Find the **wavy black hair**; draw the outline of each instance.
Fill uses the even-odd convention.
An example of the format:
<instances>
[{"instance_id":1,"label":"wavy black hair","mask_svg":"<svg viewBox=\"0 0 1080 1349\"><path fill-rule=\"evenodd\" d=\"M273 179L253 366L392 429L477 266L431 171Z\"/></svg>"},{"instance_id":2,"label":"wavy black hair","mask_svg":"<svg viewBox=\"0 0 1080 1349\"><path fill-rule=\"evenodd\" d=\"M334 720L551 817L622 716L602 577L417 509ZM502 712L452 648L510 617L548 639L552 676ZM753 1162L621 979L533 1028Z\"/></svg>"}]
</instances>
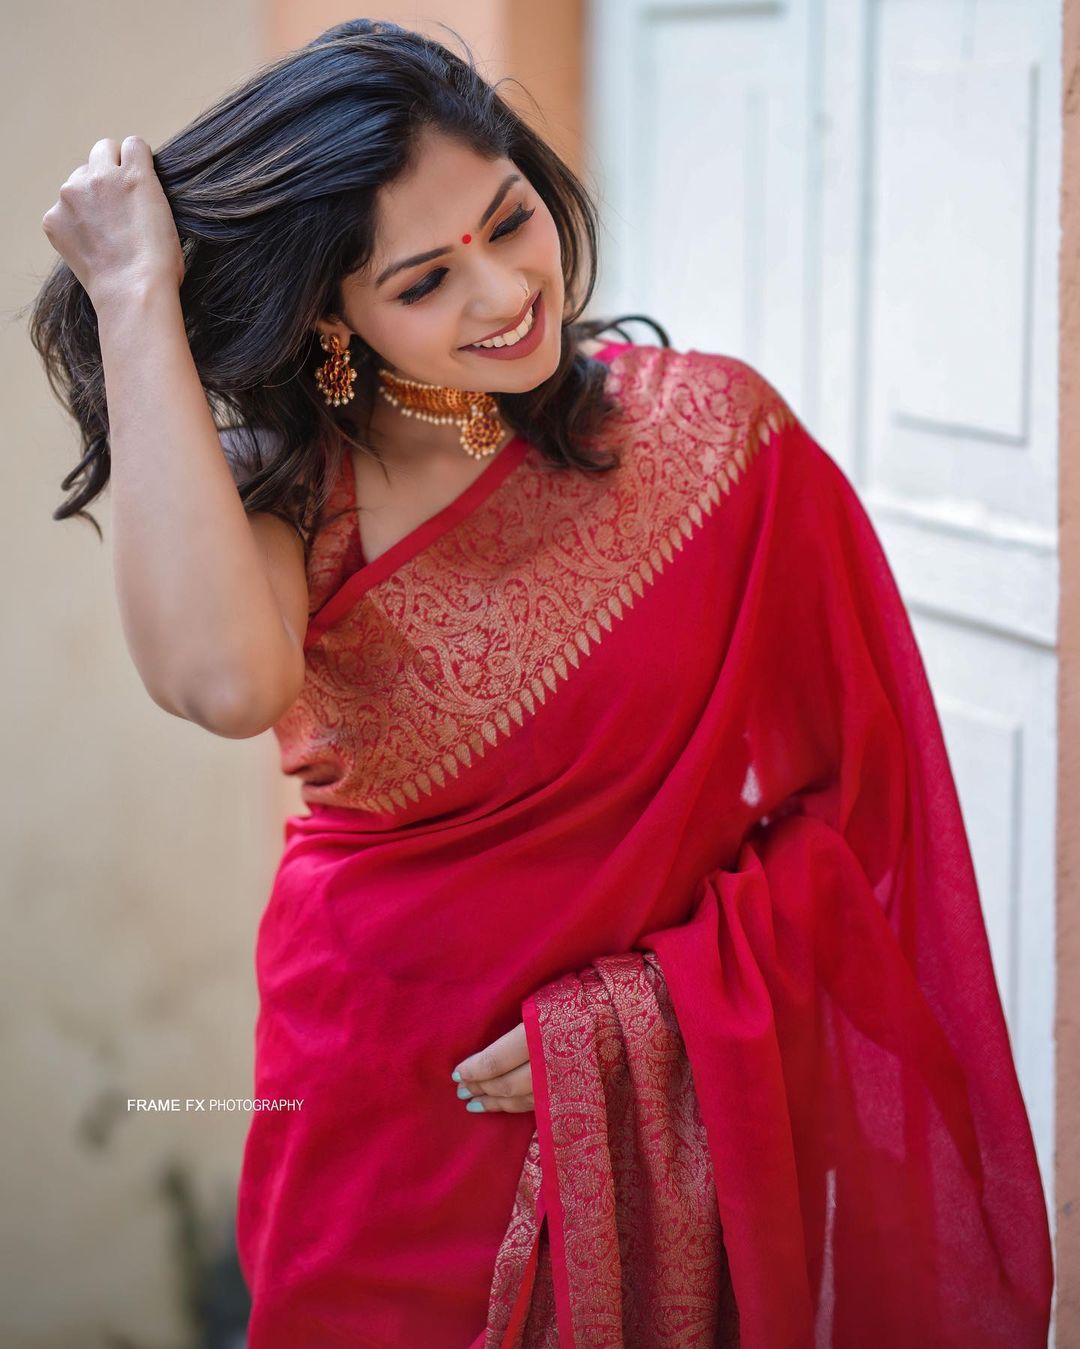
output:
<instances>
[{"instance_id":1,"label":"wavy black hair","mask_svg":"<svg viewBox=\"0 0 1080 1349\"><path fill-rule=\"evenodd\" d=\"M585 442L614 404L605 389L606 365L579 352L579 343L635 318L651 324L667 348L667 334L645 315L578 321L595 289L599 214L579 178L478 73L468 46L464 60L430 37L381 20L356 19L335 25L307 44L260 68L156 150L152 161L173 214L186 262L180 297L190 349L246 511L272 512L298 529L308 554L346 443L379 457L367 442L380 357L358 336L349 347L357 376L352 403L329 407L314 382L314 371L326 358L314 326L318 317L343 313L342 279L366 265L373 254L377 192L409 169L422 131L430 128L455 138L482 156L513 160L543 199L557 226L568 305L558 369L530 392L494 394L504 421L554 464L593 473L617 466L618 458ZM90 298L65 262L59 261L33 301L29 332L54 392L81 428L83 454L60 485L72 494L53 512L54 520L83 515L102 533L85 508L107 484L110 468L107 405L96 317Z\"/></svg>"}]
</instances>

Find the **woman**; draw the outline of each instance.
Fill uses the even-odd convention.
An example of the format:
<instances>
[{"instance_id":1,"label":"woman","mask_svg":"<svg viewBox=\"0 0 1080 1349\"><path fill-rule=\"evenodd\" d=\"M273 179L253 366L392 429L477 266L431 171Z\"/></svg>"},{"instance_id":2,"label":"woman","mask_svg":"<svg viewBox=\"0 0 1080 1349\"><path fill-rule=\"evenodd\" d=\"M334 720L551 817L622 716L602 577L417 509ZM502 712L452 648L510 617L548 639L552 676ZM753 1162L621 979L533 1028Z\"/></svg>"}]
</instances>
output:
<instances>
[{"instance_id":1,"label":"woman","mask_svg":"<svg viewBox=\"0 0 1080 1349\"><path fill-rule=\"evenodd\" d=\"M765 378L737 358L593 339L602 327L577 322L595 280L596 212L575 178L466 63L426 37L358 19L271 65L151 157L143 141L99 142L43 222L66 262L39 298L33 337L84 429L83 483L59 514L80 514L116 464L117 576L131 653L157 702L226 736L273 730L310 811L286 820L284 848L258 938L255 1096L283 1107L254 1114L243 1157L236 1234L252 1297L250 1349L487 1345L1045 1345L1051 1292L1049 1233L1041 1183L993 973L963 821L925 671L885 556L850 484Z\"/></svg>"}]
</instances>

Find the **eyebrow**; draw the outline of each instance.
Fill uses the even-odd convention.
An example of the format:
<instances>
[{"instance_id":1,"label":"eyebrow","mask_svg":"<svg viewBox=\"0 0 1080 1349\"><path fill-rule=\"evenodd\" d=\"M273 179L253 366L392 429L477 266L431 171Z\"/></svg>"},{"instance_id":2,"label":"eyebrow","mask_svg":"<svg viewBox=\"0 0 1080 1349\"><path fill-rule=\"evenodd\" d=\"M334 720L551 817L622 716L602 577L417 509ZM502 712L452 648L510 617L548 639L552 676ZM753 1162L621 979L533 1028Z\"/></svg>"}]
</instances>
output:
<instances>
[{"instance_id":1,"label":"eyebrow","mask_svg":"<svg viewBox=\"0 0 1080 1349\"><path fill-rule=\"evenodd\" d=\"M451 246L444 246L399 261L386 268L378 277L375 284L379 287L392 276L401 271L431 260L451 251ZM522 178L518 172L512 172L503 180L476 227L477 231L481 230L498 208L510 187Z\"/></svg>"}]
</instances>

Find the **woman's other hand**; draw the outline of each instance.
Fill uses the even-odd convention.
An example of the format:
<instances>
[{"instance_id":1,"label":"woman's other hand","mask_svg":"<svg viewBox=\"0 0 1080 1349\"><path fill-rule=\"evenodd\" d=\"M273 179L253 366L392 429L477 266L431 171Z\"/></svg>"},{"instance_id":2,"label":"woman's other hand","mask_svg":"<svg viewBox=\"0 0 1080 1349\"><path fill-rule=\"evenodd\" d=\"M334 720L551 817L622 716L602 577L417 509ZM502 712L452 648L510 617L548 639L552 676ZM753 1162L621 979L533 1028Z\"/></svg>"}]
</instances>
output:
<instances>
[{"instance_id":1,"label":"woman's other hand","mask_svg":"<svg viewBox=\"0 0 1080 1349\"><path fill-rule=\"evenodd\" d=\"M458 1093L464 1100L463 1087L472 1096L465 1107L477 1114L481 1111L519 1113L534 1109L531 1069L525 1027L523 1021L487 1047L460 1062L452 1075L453 1080L459 1082Z\"/></svg>"},{"instance_id":2,"label":"woman's other hand","mask_svg":"<svg viewBox=\"0 0 1080 1349\"><path fill-rule=\"evenodd\" d=\"M98 308L99 298L125 287L165 283L179 287L185 272L183 251L168 200L155 171L150 147L141 137L128 136L121 143L108 137L94 143L86 163L76 167L59 190L58 199L41 220L44 232Z\"/></svg>"}]
</instances>

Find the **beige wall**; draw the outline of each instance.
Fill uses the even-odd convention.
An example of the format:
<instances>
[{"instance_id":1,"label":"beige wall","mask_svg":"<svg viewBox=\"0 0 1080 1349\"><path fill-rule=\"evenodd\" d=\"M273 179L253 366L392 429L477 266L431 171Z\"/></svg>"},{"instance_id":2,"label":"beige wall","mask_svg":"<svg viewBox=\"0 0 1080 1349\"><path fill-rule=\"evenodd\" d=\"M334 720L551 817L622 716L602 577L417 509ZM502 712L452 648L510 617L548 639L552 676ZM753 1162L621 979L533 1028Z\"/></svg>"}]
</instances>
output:
<instances>
[{"instance_id":1,"label":"beige wall","mask_svg":"<svg viewBox=\"0 0 1080 1349\"><path fill-rule=\"evenodd\" d=\"M358 11L346 6L194 0L182 8L108 0L85 6L46 0L0 12L0 71L8 115L2 162L0 384L11 428L1 461L5 480L6 790L0 828L6 961L0 993L0 1064L5 1088L0 1233L5 1255L0 1285L0 1344L18 1349L78 1349L121 1341L136 1349L187 1344L176 1239L177 1209L161 1188L166 1169L174 1160L189 1174L202 1215L229 1223L247 1115L129 1115L127 1097L245 1096L251 1092L255 932L280 851L282 816L303 807L294 785L280 777L273 735L227 742L160 711L146 695L123 641L113 587L109 494L93 506L105 543L84 523L52 521L63 476L75 462L78 438L49 393L21 313L55 260L39 221L68 175L100 137L140 134L154 147L257 64ZM544 134L573 160L579 116L578 6L564 1L541 7L479 2L425 8L460 29L493 79L513 69L542 107ZM387 4L374 13L417 27L415 8Z\"/></svg>"},{"instance_id":2,"label":"beige wall","mask_svg":"<svg viewBox=\"0 0 1080 1349\"><path fill-rule=\"evenodd\" d=\"M582 28L585 0L545 0L541 3L524 3L520 0L446 0L424 4L392 2L362 9L329 0L311 0L301 6L293 0L265 0L266 38L273 54L299 46L333 24L364 14L425 32L457 50L453 34L439 28L440 22L457 31L468 43L483 74L492 81L509 76L501 91L512 104L579 173L581 169L583 50Z\"/></svg>"},{"instance_id":3,"label":"beige wall","mask_svg":"<svg viewBox=\"0 0 1080 1349\"><path fill-rule=\"evenodd\" d=\"M1063 1349L1080 1346L1080 978L1080 831L1075 827L1080 813L1080 458L1080 123L1080 0L1065 0L1063 38L1063 141L1060 274L1060 430L1059 445L1061 558L1059 699L1058 886L1056 1072L1057 1101L1055 1182L1057 1237L1056 1344Z\"/></svg>"},{"instance_id":4,"label":"beige wall","mask_svg":"<svg viewBox=\"0 0 1080 1349\"><path fill-rule=\"evenodd\" d=\"M246 1119L241 1116L136 1116L126 1113L127 1096L249 1095L254 996L250 963L254 925L268 888L278 842L269 745L218 739L157 709L143 688L123 642L112 580L109 500L94 508L106 543L86 523L51 520L78 448L73 428L51 398L19 310L30 300L56 257L39 225L66 177L100 137L138 133L154 147L259 59L255 0L193 0L182 8L109 0L86 5L41 0L0 13L0 81L5 103L0 224L0 395L9 413L1 463L4 480L4 807L0 815L5 960L0 995L4 1127L0 1221L0 1344L21 1349L79 1349L106 1344L183 1345L179 1269L173 1249L175 1209L160 1191L160 1176L171 1159L187 1169L206 1213L230 1205Z\"/></svg>"}]
</instances>

